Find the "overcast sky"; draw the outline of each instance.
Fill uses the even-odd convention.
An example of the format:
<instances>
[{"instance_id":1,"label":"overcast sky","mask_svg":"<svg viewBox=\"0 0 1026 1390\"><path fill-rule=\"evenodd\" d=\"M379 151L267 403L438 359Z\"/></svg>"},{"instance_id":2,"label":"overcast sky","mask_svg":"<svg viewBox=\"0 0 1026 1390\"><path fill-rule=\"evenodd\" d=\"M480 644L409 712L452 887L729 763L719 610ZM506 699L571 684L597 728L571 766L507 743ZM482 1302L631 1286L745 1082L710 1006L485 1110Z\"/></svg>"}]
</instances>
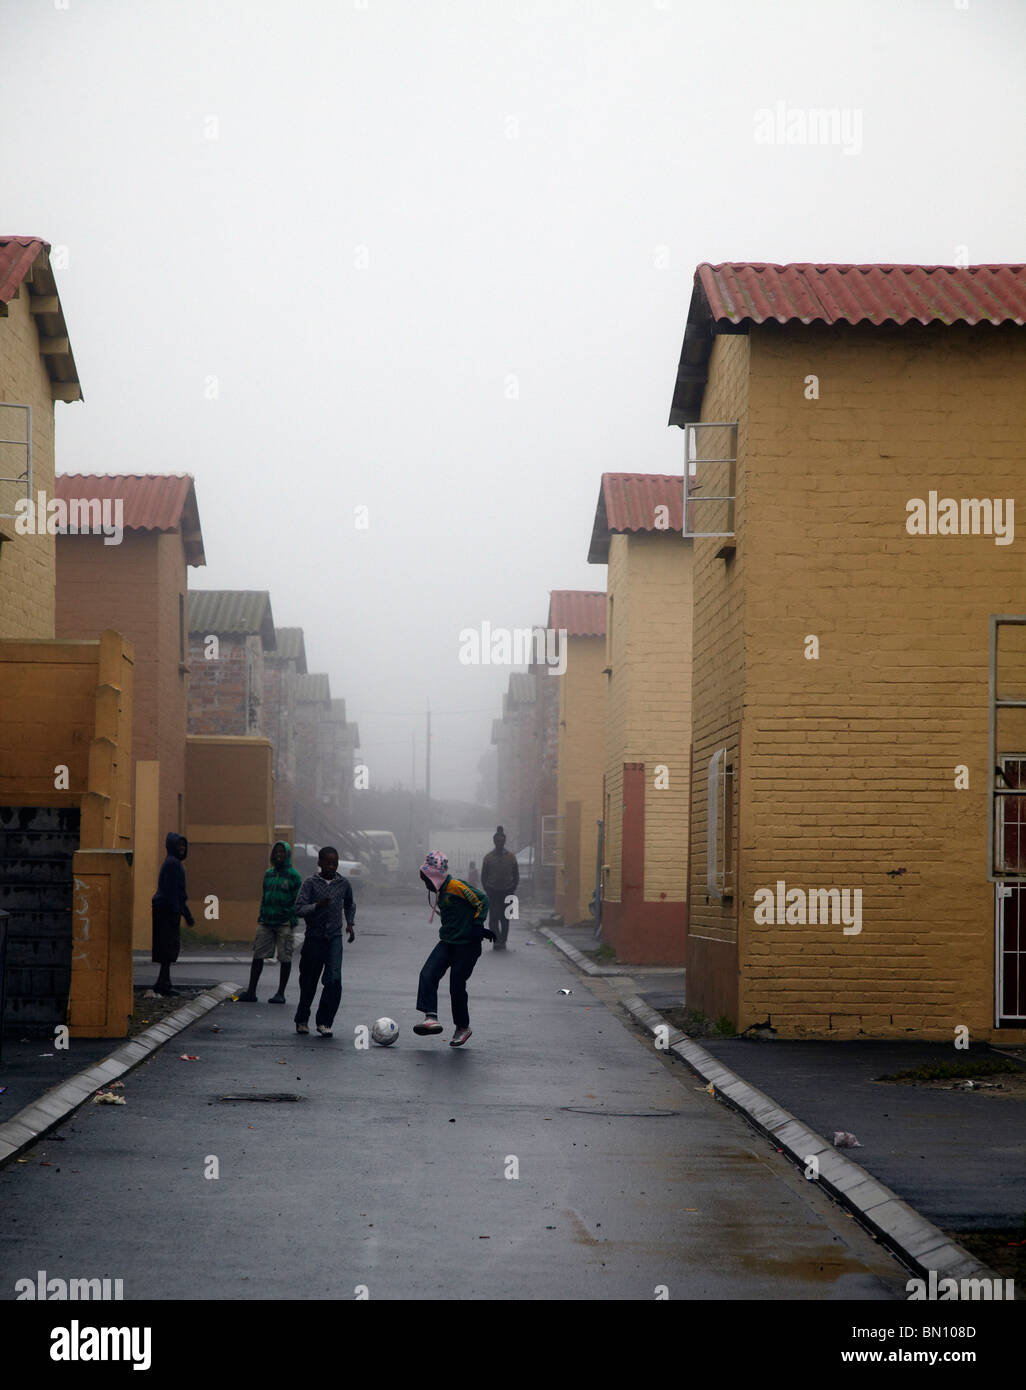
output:
<instances>
[{"instance_id":1,"label":"overcast sky","mask_svg":"<svg viewBox=\"0 0 1026 1390\"><path fill-rule=\"evenodd\" d=\"M86 401L56 407L59 472L190 472L195 476L208 566L190 572L191 588L269 589L277 626L303 626L310 670L325 670L356 721L373 783L410 782L412 728L423 782L423 709L434 710L433 792L469 797L510 670L459 664L459 630L544 623L551 588L605 589L605 568L585 561L602 471L680 472L683 435L666 424L695 265L704 260L954 263L1023 261L1026 212L1022 68L1026 31L1023 0L538 0L3 0L0 4L2 233L40 235L68 255L56 275ZM764 114L827 107L847 113L842 144L768 144ZM368 507L368 529L356 528L355 507Z\"/></svg>"}]
</instances>

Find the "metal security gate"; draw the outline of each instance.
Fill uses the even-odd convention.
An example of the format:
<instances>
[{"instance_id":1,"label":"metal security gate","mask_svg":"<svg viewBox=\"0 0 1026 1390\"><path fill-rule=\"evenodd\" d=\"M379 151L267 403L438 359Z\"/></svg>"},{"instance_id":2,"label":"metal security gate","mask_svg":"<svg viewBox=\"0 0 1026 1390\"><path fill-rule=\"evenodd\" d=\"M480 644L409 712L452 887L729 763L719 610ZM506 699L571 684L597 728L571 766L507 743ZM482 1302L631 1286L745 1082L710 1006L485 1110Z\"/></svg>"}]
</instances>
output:
<instances>
[{"instance_id":1,"label":"metal security gate","mask_svg":"<svg viewBox=\"0 0 1026 1390\"><path fill-rule=\"evenodd\" d=\"M80 811L76 808L0 807L0 907L9 913L6 971L6 1003L4 1035L10 1038L51 1036L56 1025L65 1023L71 978L73 885L72 859L79 846Z\"/></svg>"},{"instance_id":2,"label":"metal security gate","mask_svg":"<svg viewBox=\"0 0 1026 1390\"><path fill-rule=\"evenodd\" d=\"M998 1024L1022 1026L1026 1021L1026 885L999 882L996 889L996 957L997 965L996 998ZM1007 873L1026 873L1026 798L1006 796L998 801L997 864ZM1003 756L999 763L1003 782L1008 788L1026 790L1026 755Z\"/></svg>"}]
</instances>

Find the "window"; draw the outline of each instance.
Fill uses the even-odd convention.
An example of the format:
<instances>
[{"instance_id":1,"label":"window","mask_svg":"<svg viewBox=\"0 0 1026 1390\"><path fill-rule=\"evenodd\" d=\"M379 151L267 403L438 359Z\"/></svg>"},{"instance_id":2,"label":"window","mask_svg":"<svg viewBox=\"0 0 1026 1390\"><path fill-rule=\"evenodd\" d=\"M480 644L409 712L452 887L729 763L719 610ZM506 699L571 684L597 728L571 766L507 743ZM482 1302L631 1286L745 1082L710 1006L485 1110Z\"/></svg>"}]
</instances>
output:
<instances>
[{"instance_id":1,"label":"window","mask_svg":"<svg viewBox=\"0 0 1026 1390\"><path fill-rule=\"evenodd\" d=\"M737 422L697 422L685 425L687 472L684 483L683 513L684 517L683 534L685 538L714 538L733 539L735 526L734 510L736 489ZM720 555L730 551L732 546L723 546Z\"/></svg>"},{"instance_id":2,"label":"window","mask_svg":"<svg viewBox=\"0 0 1026 1390\"><path fill-rule=\"evenodd\" d=\"M734 853L733 813L734 787L733 766L727 762L727 748L720 748L709 760L707 776L707 893L710 899L717 901L732 898L734 893L733 857Z\"/></svg>"}]
</instances>

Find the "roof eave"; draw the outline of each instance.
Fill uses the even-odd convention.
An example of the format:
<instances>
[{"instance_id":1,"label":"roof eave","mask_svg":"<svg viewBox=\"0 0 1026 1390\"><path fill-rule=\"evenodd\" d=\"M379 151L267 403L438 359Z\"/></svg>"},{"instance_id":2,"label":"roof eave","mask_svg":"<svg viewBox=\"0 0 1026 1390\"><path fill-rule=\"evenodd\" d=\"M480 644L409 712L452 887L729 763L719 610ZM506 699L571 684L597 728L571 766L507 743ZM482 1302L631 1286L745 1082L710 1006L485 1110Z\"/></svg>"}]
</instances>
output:
<instances>
[{"instance_id":1,"label":"roof eave","mask_svg":"<svg viewBox=\"0 0 1026 1390\"><path fill-rule=\"evenodd\" d=\"M39 252L22 281L29 288L29 309L35 321L39 337L40 353L46 366L51 385L51 398L55 401L73 402L84 399L64 314L49 257L49 245L43 242L43 249Z\"/></svg>"}]
</instances>

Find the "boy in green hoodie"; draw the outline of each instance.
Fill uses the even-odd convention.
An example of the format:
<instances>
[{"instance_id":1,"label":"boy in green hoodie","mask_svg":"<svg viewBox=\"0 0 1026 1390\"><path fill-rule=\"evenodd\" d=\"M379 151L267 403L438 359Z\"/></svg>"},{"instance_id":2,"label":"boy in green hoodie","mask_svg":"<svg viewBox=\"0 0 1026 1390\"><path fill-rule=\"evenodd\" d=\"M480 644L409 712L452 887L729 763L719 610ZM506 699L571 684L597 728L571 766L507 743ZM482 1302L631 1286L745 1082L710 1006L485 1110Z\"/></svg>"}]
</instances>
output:
<instances>
[{"instance_id":1,"label":"boy in green hoodie","mask_svg":"<svg viewBox=\"0 0 1026 1390\"><path fill-rule=\"evenodd\" d=\"M278 992L270 998L269 1003L285 1003L285 989L290 975L296 922L295 903L302 881L301 875L291 865L291 847L288 842L277 841L272 848L269 868L264 875L262 895L248 989L238 996L238 1002L257 1002L256 988L265 960L277 956L280 968Z\"/></svg>"}]
</instances>

